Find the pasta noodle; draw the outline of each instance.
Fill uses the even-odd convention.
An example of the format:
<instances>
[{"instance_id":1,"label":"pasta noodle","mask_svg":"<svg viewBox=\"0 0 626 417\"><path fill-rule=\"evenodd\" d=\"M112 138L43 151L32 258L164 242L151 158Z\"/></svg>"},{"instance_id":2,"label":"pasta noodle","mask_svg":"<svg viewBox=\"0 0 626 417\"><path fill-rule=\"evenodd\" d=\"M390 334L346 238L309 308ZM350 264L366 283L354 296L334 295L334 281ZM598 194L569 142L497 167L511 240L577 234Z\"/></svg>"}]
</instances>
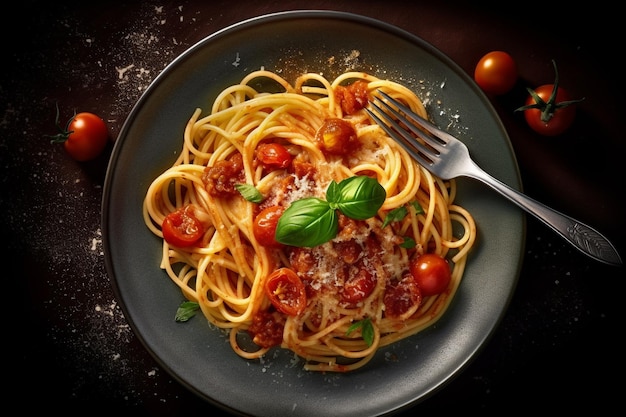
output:
<instances>
[{"instance_id":1,"label":"pasta noodle","mask_svg":"<svg viewBox=\"0 0 626 417\"><path fill-rule=\"evenodd\" d=\"M330 81L320 74L304 73L292 85L275 73L261 69L246 76L240 83L224 89L216 98L207 116L196 108L186 125L181 152L174 164L151 183L144 199L143 214L147 227L164 242L160 267L212 325L228 332L233 351L247 359L260 358L276 345L291 350L304 360L306 370L348 372L365 365L380 348L417 333L435 323L445 313L461 281L468 256L477 236L472 214L455 203L456 182L440 180L418 164L371 120L362 108L376 90L382 90L427 118L423 103L408 87L361 72L347 72ZM387 196L372 217L356 221L339 213L338 233L327 242L312 246L264 243L255 228L260 211L280 206L279 214L296 201L312 196L324 201L329 185L356 176L375 178ZM415 291L406 293L412 303L403 307L401 296L390 295L408 273L413 258L427 251L448 259L452 276L446 289L439 294L415 297ZM269 277L282 267L296 272L307 299L297 314L285 314L268 296ZM201 232L193 243L175 242L164 235L164 222L176 212L189 233ZM329 119L346 121L357 137L333 150L333 141L346 138L320 135ZM388 214L403 208L405 215L383 227ZM278 144L278 150L270 148L262 157L261 145ZM246 190L257 196L257 200L245 194ZM288 150L281 158L280 149ZM183 223L194 218L196 223Z\"/></svg>"}]
</instances>

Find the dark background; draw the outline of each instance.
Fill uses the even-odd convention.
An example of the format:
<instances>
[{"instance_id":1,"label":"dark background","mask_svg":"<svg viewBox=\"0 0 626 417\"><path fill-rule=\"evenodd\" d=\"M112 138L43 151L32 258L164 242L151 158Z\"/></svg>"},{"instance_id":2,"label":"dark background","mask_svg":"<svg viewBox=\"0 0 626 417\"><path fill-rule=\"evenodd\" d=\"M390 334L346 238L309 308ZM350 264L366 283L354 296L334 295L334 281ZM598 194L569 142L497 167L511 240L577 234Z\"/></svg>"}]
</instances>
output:
<instances>
[{"instance_id":1,"label":"dark background","mask_svg":"<svg viewBox=\"0 0 626 417\"><path fill-rule=\"evenodd\" d=\"M246 18L290 9L330 9L348 11L380 19L416 34L456 61L470 76L479 58L489 50L503 49L514 55L520 70L520 81L513 91L503 96L490 98L507 129L517 156L526 194L593 226L611 239L624 259L624 157L625 153L623 81L618 57L622 39L618 12L598 1L583 8L540 3L511 3L499 8L432 2L379 1L255 2L250 1L66 2L60 5L28 1L15 4L14 12L5 15L0 41L4 56L0 82L0 227L4 265L5 331L6 404L74 415L121 411L144 415L189 415L217 410L166 374L142 346L129 327L114 296L105 268L100 223L102 189L112 145L129 111L151 81L176 56L207 35ZM625 365L619 338L623 329L624 268L604 265L582 255L528 215L525 255L517 289L493 337L467 368L439 392L412 408L411 413L460 410L494 412L609 410L621 405L619 383ZM552 58L558 62L562 85L576 97L583 97L573 129L558 138L543 138L529 131L520 114L512 112L525 100L525 88L553 82ZM109 125L111 144L100 158L86 163L74 162L59 145L52 145L44 135L53 133L56 103L65 121L77 110L99 113Z\"/></svg>"}]
</instances>

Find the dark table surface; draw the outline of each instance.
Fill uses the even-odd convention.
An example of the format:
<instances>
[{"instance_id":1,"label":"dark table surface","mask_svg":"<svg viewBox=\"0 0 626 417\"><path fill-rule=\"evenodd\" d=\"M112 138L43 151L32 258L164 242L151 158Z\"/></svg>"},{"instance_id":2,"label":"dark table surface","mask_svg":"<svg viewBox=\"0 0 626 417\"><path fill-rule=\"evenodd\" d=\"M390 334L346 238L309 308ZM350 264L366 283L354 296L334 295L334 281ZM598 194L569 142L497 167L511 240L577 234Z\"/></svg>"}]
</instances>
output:
<instances>
[{"instance_id":1,"label":"dark table surface","mask_svg":"<svg viewBox=\"0 0 626 417\"><path fill-rule=\"evenodd\" d=\"M22 0L5 20L2 38L4 63L0 81L0 207L5 281L11 286L3 294L10 302L4 321L9 330L4 342L9 375L5 374L5 401L27 409L40 406L49 411L83 414L120 411L148 415L186 416L218 410L169 376L144 348L126 322L105 269L100 225L102 190L113 142L130 110L148 84L176 56L209 34L244 19L277 11L297 9L334 9L370 16L412 32L445 53L471 75L480 56L491 50L504 49L514 56L520 68L520 82L511 93L490 99L511 136L526 194L597 228L614 243L622 257L626 258L624 210L624 157L625 153L623 82L620 66L607 46L620 40L617 13L597 1L584 10L571 7L563 15L557 6L534 4L518 12L434 2L374 1L326 1L298 2L206 1L150 2L66 2L63 6ZM494 334L466 369L439 391L407 412L468 410L485 412L594 409L600 413L622 403L616 381L625 367L619 335L623 330L624 270L588 259L532 217L528 216L525 254L516 291ZM514 110L525 98L525 88L553 81L552 58L558 62L561 82L575 97L584 97L573 128L561 137L545 138L532 133ZM53 133L56 103L65 121L75 110L99 113L108 124L112 141L101 158L85 163L74 162L59 145L52 145L44 135ZM133 64L133 77L121 78L120 73Z\"/></svg>"}]
</instances>

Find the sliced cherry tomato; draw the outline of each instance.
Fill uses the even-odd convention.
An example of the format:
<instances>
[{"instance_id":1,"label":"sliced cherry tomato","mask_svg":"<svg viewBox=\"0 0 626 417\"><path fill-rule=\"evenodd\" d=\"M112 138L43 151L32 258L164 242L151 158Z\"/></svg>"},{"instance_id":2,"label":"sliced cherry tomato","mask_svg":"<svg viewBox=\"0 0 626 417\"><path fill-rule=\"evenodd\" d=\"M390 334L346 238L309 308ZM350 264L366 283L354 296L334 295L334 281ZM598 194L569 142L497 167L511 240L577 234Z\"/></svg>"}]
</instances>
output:
<instances>
[{"instance_id":1,"label":"sliced cherry tomato","mask_svg":"<svg viewBox=\"0 0 626 417\"><path fill-rule=\"evenodd\" d=\"M164 239L171 245L179 247L188 247L196 243L203 235L205 230L204 226L197 216L193 205L187 205L167 215L163 221L162 226L162 231Z\"/></svg>"},{"instance_id":2,"label":"sliced cherry tomato","mask_svg":"<svg viewBox=\"0 0 626 417\"><path fill-rule=\"evenodd\" d=\"M291 164L292 158L291 154L288 151L283 145L276 143L262 143L257 148L257 157L266 168L271 169L282 169L286 168Z\"/></svg>"},{"instance_id":3,"label":"sliced cherry tomato","mask_svg":"<svg viewBox=\"0 0 626 417\"><path fill-rule=\"evenodd\" d=\"M337 155L348 155L358 144L356 132L351 123L345 120L337 118L331 118L326 120L316 134L316 140L321 150L326 153Z\"/></svg>"},{"instance_id":4,"label":"sliced cherry tomato","mask_svg":"<svg viewBox=\"0 0 626 417\"><path fill-rule=\"evenodd\" d=\"M285 314L294 316L299 314L304 310L307 301L305 287L297 274L289 268L284 267L276 270L268 277L265 287L265 291L271 302L275 308Z\"/></svg>"},{"instance_id":5,"label":"sliced cherry tomato","mask_svg":"<svg viewBox=\"0 0 626 417\"><path fill-rule=\"evenodd\" d=\"M256 239L262 246L278 248L283 246L281 243L277 242L275 236L277 224L280 217L284 211L284 208L280 206L271 206L262 210L255 218L253 224L253 232Z\"/></svg>"},{"instance_id":6,"label":"sliced cherry tomato","mask_svg":"<svg viewBox=\"0 0 626 417\"><path fill-rule=\"evenodd\" d=\"M95 114L87 112L82 112L74 115L68 122L64 129L60 127L58 119L59 115L57 108L57 118L56 122L59 133L52 137L52 143L63 143L66 150L71 157L79 162L88 161L94 159L101 154L106 146L109 139L109 135L107 126L103 119Z\"/></svg>"},{"instance_id":7,"label":"sliced cherry tomato","mask_svg":"<svg viewBox=\"0 0 626 417\"><path fill-rule=\"evenodd\" d=\"M576 111L574 104L584 100L584 98L575 100L571 99L568 91L559 86L559 75L556 63L553 59L552 61L555 73L555 80L553 84L548 84L542 85L535 89L528 88L529 95L525 101L525 105L515 110L518 111L523 111L526 122L535 132L545 136L556 136L561 134L567 130L572 124L575 118Z\"/></svg>"},{"instance_id":8,"label":"sliced cherry tomato","mask_svg":"<svg viewBox=\"0 0 626 417\"><path fill-rule=\"evenodd\" d=\"M411 262L409 268L411 273L420 289L423 296L429 296L439 294L446 290L451 279L451 271L447 260L439 255L434 253L425 253L414 258Z\"/></svg>"},{"instance_id":9,"label":"sliced cherry tomato","mask_svg":"<svg viewBox=\"0 0 626 417\"><path fill-rule=\"evenodd\" d=\"M518 71L516 63L509 53L502 51L493 51L484 55L479 61L475 68L474 74L474 78L476 82L485 92L497 95L501 95L510 91L518 80Z\"/></svg>"}]
</instances>

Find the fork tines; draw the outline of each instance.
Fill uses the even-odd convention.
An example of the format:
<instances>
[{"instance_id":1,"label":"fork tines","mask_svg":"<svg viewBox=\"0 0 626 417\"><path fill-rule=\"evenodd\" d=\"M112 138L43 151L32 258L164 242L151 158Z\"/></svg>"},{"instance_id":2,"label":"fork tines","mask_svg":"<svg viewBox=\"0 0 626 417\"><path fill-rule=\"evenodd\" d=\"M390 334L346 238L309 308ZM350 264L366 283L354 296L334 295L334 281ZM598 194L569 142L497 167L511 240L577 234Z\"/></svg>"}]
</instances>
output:
<instances>
[{"instance_id":1,"label":"fork tines","mask_svg":"<svg viewBox=\"0 0 626 417\"><path fill-rule=\"evenodd\" d=\"M409 108L378 89L378 92L385 100L378 96L374 96L374 101L370 101L370 105L375 111L375 112L368 108L365 109L367 112L386 133L404 147L406 151L420 163L426 166L432 165L435 160L439 155L446 142L428 133L427 130L435 134L439 133L439 129L423 118L415 113Z\"/></svg>"}]
</instances>

